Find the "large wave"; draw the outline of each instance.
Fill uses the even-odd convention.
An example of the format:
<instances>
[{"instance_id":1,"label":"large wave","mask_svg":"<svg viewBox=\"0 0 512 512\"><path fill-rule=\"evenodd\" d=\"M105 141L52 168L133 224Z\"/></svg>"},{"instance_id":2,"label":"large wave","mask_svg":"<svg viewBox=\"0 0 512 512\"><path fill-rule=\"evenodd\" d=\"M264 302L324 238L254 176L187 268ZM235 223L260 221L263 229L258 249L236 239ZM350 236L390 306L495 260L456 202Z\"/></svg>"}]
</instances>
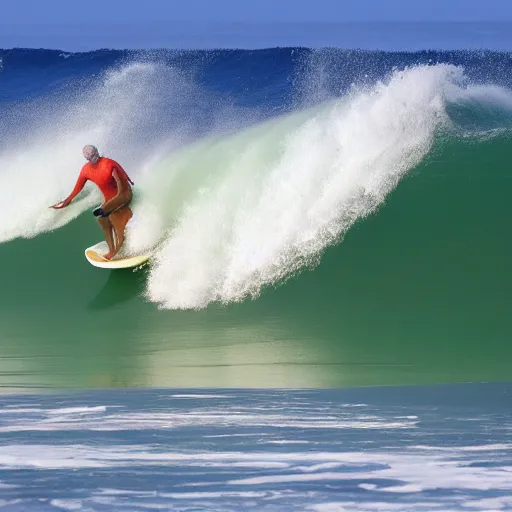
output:
<instances>
[{"instance_id":1,"label":"large wave","mask_svg":"<svg viewBox=\"0 0 512 512\"><path fill-rule=\"evenodd\" d=\"M175 220L152 265L146 297L166 308L203 308L213 301L230 302L259 294L263 287L282 281L304 266L315 264L326 247L340 240L353 223L376 209L404 175L418 164L429 152L440 129L451 129L446 105L467 101L502 101L502 96L511 97L501 89L477 87L473 95L461 68L448 65L416 66L393 74L386 81L358 90L309 110L278 119L231 138L198 146L177 166L170 160L168 169L178 176L186 176L193 172L199 173L200 179L178 213L173 211Z\"/></svg>"},{"instance_id":2,"label":"large wave","mask_svg":"<svg viewBox=\"0 0 512 512\"><path fill-rule=\"evenodd\" d=\"M449 109L455 105L510 105L512 95L503 87L470 85L461 67L443 64L414 66L392 72L387 79L370 85L354 87L340 98L325 98L319 103L248 127L247 113L220 103L213 109L210 102L215 100L189 78L171 67L152 63L132 63L107 73L92 90L77 92L60 105L36 104L35 113L27 116L23 136L15 138L0 153L0 169L4 185L0 190L0 241L32 236L60 227L100 201L99 193L92 186L66 210L56 212L47 207L69 194L83 161L80 147L93 142L108 156L121 162L137 184L134 216L127 228L126 252L136 252L157 247L149 269L146 297L164 308L203 308L212 302L231 302L258 295L264 287L281 282L298 270L316 264L326 247L341 240L353 224L379 207L401 179L428 155L440 130L451 130L453 119ZM11 122L16 125L16 112L9 110Z\"/></svg>"}]
</instances>

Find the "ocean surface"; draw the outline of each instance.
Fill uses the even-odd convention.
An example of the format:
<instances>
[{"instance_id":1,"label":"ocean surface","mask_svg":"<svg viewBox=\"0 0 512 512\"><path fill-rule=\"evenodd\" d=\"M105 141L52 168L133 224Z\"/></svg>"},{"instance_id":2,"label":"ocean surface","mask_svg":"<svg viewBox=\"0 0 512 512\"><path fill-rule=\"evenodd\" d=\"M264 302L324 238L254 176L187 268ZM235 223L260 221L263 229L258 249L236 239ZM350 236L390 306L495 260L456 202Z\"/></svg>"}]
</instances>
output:
<instances>
[{"instance_id":1,"label":"ocean surface","mask_svg":"<svg viewBox=\"0 0 512 512\"><path fill-rule=\"evenodd\" d=\"M311 510L319 512L354 510L512 510L511 463L512 255L512 56L509 31L490 32L495 44L477 49L468 42L471 35L443 39L448 49L417 48L396 50L296 47L251 49L131 50L0 49L0 273L0 506L7 510ZM103 239L91 210L102 201L92 184L64 211L47 208L70 194L83 163L82 146L95 144L102 154L120 162L134 182L134 216L127 229L126 253L154 252L149 264L133 270L109 271L90 266L83 250Z\"/></svg>"},{"instance_id":2,"label":"ocean surface","mask_svg":"<svg viewBox=\"0 0 512 512\"><path fill-rule=\"evenodd\" d=\"M512 511L512 415L510 407L511 384L468 384L464 385L307 390L243 390L239 389L191 390L109 390L60 395L8 396L0 400L0 510L9 512L28 511L141 511L158 510L187 512L212 511L237 512L241 510L277 512L296 511L326 512L435 511Z\"/></svg>"},{"instance_id":3,"label":"ocean surface","mask_svg":"<svg viewBox=\"0 0 512 512\"><path fill-rule=\"evenodd\" d=\"M512 348L511 282L512 154L512 53L484 51L377 52L330 49L281 48L256 51L102 51L72 54L59 51L14 49L1 51L0 94L0 269L0 385L7 390L122 386L127 387L324 387L510 380ZM64 211L47 208L70 193L84 160L80 149L90 142L105 155L118 160L135 182L134 217L127 228L127 253L156 248L151 264L137 271L111 272L88 265L84 249L102 240L102 233L90 211L102 200L92 185Z\"/></svg>"}]
</instances>

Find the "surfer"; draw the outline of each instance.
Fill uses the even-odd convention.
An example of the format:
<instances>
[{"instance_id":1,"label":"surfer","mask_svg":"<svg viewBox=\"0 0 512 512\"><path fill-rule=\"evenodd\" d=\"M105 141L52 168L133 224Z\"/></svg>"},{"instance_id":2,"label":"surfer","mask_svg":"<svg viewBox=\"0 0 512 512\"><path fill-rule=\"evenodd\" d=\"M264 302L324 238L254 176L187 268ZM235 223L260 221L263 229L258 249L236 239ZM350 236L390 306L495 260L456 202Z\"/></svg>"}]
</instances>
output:
<instances>
[{"instance_id":1,"label":"surfer","mask_svg":"<svg viewBox=\"0 0 512 512\"><path fill-rule=\"evenodd\" d=\"M130 185L134 184L119 163L111 159L100 156L97 147L87 144L83 149L83 155L89 161L82 168L74 188L67 198L51 207L55 209L60 209L69 205L73 199L82 189L88 180L96 184L103 194L105 202L93 211L93 215L97 217L100 225L104 233L110 251L102 257L108 260L112 259L120 250L124 242L126 225L133 214L130 205L132 198L132 190Z\"/></svg>"}]
</instances>

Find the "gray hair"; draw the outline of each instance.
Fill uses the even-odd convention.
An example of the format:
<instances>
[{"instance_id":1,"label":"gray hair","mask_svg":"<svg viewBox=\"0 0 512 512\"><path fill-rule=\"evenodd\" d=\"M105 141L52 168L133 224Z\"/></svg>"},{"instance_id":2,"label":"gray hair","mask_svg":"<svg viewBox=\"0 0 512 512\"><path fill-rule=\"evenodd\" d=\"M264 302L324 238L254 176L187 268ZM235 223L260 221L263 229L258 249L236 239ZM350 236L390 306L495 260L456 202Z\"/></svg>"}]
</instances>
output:
<instances>
[{"instance_id":1,"label":"gray hair","mask_svg":"<svg viewBox=\"0 0 512 512\"><path fill-rule=\"evenodd\" d=\"M86 158L94 156L99 156L99 152L97 148L95 146L91 145L85 145L83 149L83 153Z\"/></svg>"},{"instance_id":2,"label":"gray hair","mask_svg":"<svg viewBox=\"0 0 512 512\"><path fill-rule=\"evenodd\" d=\"M83 149L83 154L86 159L90 162L94 164L95 164L99 161L100 157L98 150L95 146L91 145L86 145Z\"/></svg>"}]
</instances>

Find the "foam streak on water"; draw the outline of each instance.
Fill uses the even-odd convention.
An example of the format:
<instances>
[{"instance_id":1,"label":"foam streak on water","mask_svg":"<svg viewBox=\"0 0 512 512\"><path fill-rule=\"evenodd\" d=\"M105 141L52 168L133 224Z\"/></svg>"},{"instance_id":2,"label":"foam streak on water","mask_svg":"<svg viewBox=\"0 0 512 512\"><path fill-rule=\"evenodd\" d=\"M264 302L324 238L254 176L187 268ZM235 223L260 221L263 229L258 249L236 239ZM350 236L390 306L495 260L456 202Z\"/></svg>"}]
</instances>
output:
<instances>
[{"instance_id":1,"label":"foam streak on water","mask_svg":"<svg viewBox=\"0 0 512 512\"><path fill-rule=\"evenodd\" d=\"M0 401L3 413L0 417L0 509L12 510L154 510L295 510L428 511L511 510L512 480L510 432L512 421L506 404L510 385L470 385L438 389L420 388L312 391L251 390L222 393L193 390L181 394L158 391L91 392L84 395L44 397L37 407L32 407L28 398L12 396Z\"/></svg>"}]
</instances>

